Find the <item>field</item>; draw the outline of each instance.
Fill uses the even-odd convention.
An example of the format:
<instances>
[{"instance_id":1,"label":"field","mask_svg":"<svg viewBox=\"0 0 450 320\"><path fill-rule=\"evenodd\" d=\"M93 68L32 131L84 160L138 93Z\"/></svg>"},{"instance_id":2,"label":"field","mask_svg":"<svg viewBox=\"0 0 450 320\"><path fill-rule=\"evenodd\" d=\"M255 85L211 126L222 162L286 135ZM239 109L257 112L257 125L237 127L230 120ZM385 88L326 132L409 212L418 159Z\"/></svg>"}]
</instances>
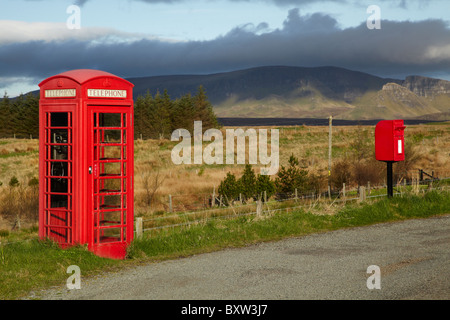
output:
<instances>
[{"instance_id":1,"label":"field","mask_svg":"<svg viewBox=\"0 0 450 320\"><path fill-rule=\"evenodd\" d=\"M425 193L406 192L403 197L379 198L360 203L352 201L345 203L316 202L312 205L281 211L272 210L261 215L238 215L240 207L232 208L235 219L212 219L191 225L187 228L165 228L147 232L133 242L128 251L128 259L121 261L99 258L88 251L82 245L62 251L55 243L37 241L37 204L38 140L1 139L0 144L0 211L0 299L16 299L27 295L30 291L44 289L53 285L63 286L68 276L66 270L69 265L78 265L83 271L83 277L95 276L100 273L136 263L158 261L218 250L222 248L243 246L257 242L273 240L375 223L415 218L423 218L450 213L450 199L448 191L433 191ZM171 151L176 142L165 140L136 140L135 145L135 215L147 220L175 215L182 218L182 213L168 214L168 197L172 195L174 211L185 211L209 207L207 200L229 171L240 177L244 165L174 165L171 160ZM412 160L404 164L394 166L397 182L401 183L416 177L420 168L441 178L450 177L450 123L421 126L408 126L406 133L409 154ZM301 126L297 127L280 127L280 165L286 165L288 157L292 154L300 160L301 165L315 179L326 183L328 168L328 127ZM368 171L380 170L379 164L373 160L373 126L333 127L333 163L351 163L350 170L359 170L361 165L366 175L359 176L371 179L384 176L382 170L377 175ZM291 204L286 202L280 203L270 204L272 209L277 205L284 210ZM349 196L355 195L350 189L359 183L352 180L349 184ZM442 184L448 190L449 179ZM373 195L386 190L374 190ZM343 170L333 165L334 171Z\"/></svg>"},{"instance_id":2,"label":"field","mask_svg":"<svg viewBox=\"0 0 450 320\"><path fill-rule=\"evenodd\" d=\"M220 183L229 171L238 177L242 174L244 166L220 164L206 165L174 165L171 158L171 151L177 143L169 140L139 140L135 140L135 215L146 217L161 214L169 210L169 195L171 196L173 211L190 211L209 207L212 193L216 194ZM0 230L9 230L17 224L13 210L30 211L21 217L21 226L37 225L37 192L36 179L38 175L38 141L21 139L0 139L0 196L3 200L0 207ZM394 165L396 182L401 183L417 178L420 169L439 178L450 177L450 122L425 125L409 125L405 131L406 151L407 162ZM317 180L318 187L323 191L327 191L328 163L328 127L324 126L271 127L266 129L278 129L280 138L279 145L280 165L286 165L289 157L293 155L299 159L301 167ZM333 131L332 158L333 167L332 175L335 179L335 165L341 163L348 163L362 171L372 186L384 184L382 171L385 165L374 160L374 126L334 126ZM349 189L360 184L356 178L346 184ZM11 190L16 190L17 200L12 199ZM338 178L332 188L339 188ZM254 165L255 173L259 172L259 165ZM210 142L203 142L203 147L207 146ZM19 200L20 206L12 203ZM223 132L230 127L222 128Z\"/></svg>"}]
</instances>

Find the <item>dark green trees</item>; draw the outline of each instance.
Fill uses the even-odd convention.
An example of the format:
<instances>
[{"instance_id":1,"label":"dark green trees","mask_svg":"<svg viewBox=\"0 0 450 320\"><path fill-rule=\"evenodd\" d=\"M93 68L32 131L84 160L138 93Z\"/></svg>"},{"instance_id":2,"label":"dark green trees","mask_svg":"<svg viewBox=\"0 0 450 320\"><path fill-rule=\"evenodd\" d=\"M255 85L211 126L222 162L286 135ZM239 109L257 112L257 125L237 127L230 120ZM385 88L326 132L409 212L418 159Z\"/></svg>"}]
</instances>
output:
<instances>
[{"instance_id":1,"label":"dark green trees","mask_svg":"<svg viewBox=\"0 0 450 320\"><path fill-rule=\"evenodd\" d=\"M262 200L270 198L276 191L274 182L270 178L270 176L258 174L257 177L251 165L247 164L241 177L237 180L234 174L228 173L225 179L221 183L218 190L220 196L222 196L225 204L229 204L233 201L238 199L245 203L251 199L256 200ZM265 192L266 197L263 196Z\"/></svg>"},{"instance_id":2,"label":"dark green trees","mask_svg":"<svg viewBox=\"0 0 450 320\"><path fill-rule=\"evenodd\" d=\"M39 97L32 94L22 95L14 99L10 99L6 93L0 101L0 137L10 137L17 136L15 137L29 138L31 136L36 138L39 134Z\"/></svg>"},{"instance_id":3,"label":"dark green trees","mask_svg":"<svg viewBox=\"0 0 450 320\"><path fill-rule=\"evenodd\" d=\"M302 192L308 190L309 188L308 172L305 170L299 167L299 163L298 159L291 155L289 159L287 167L281 166L280 170L278 171L276 180L275 181L277 192L277 198L283 199L292 198L294 195L296 188L298 192Z\"/></svg>"},{"instance_id":4,"label":"dark green trees","mask_svg":"<svg viewBox=\"0 0 450 320\"><path fill-rule=\"evenodd\" d=\"M193 131L194 121L202 121L202 128L205 130L219 126L211 104L208 99L204 89L201 85L194 96L187 94L175 100L172 99L166 89L162 93L158 92L153 96L148 92L144 95L138 96L135 102L135 132L136 138L170 138L172 131L181 128ZM0 137L12 137L14 136L23 138L38 137L39 133L39 97L33 94L21 95L11 100L6 93L0 101Z\"/></svg>"},{"instance_id":5,"label":"dark green trees","mask_svg":"<svg viewBox=\"0 0 450 320\"><path fill-rule=\"evenodd\" d=\"M202 128L205 130L219 126L211 104L208 100L204 88L200 86L196 95L187 94L173 101L166 90L162 94L158 91L153 97L149 92L144 96L140 96L136 99L135 106L135 133L137 138L170 138L171 133L175 130L181 128L186 129L192 132L193 130L194 121L202 121Z\"/></svg>"},{"instance_id":6,"label":"dark green trees","mask_svg":"<svg viewBox=\"0 0 450 320\"><path fill-rule=\"evenodd\" d=\"M299 160L291 154L287 166L282 166L273 181L269 175L256 175L250 164L245 166L242 176L238 179L233 174L228 173L226 177L221 183L219 189L219 195L226 199L225 204L228 205L234 200L240 200L244 203L251 199L264 201L275 195L276 199L280 200L294 198L297 190L298 196L307 192L320 192L320 181L322 178L303 169L299 165Z\"/></svg>"}]
</instances>

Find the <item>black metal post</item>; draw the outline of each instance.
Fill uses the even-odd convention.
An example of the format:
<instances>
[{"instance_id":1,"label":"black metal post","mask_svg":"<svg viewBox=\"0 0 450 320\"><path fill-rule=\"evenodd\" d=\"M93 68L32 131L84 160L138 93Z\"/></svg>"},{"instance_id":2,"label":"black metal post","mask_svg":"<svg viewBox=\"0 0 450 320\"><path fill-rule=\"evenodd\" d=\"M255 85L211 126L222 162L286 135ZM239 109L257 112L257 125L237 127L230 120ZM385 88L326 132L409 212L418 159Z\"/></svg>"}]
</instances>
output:
<instances>
[{"instance_id":1,"label":"black metal post","mask_svg":"<svg viewBox=\"0 0 450 320\"><path fill-rule=\"evenodd\" d=\"M387 161L387 193L388 197L392 198L393 196L393 162L391 161Z\"/></svg>"}]
</instances>

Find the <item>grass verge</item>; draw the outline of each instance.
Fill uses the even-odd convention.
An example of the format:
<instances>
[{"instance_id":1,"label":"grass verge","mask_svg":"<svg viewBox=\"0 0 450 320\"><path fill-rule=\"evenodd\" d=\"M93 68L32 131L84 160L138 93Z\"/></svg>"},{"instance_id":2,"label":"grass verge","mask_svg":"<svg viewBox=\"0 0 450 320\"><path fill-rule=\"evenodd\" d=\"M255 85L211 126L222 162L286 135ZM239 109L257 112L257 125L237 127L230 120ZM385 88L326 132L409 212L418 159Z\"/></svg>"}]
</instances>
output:
<instances>
[{"instance_id":1,"label":"grass verge","mask_svg":"<svg viewBox=\"0 0 450 320\"><path fill-rule=\"evenodd\" d=\"M396 221L414 218L425 218L437 215L450 213L450 196L448 192L444 193L433 191L422 195L407 195L390 199L385 198L371 203L362 204L349 204L339 210L337 214L331 215L320 215L302 210L265 216L261 218L254 216L245 216L228 220L215 220L183 229L164 229L155 233L146 235L141 239L135 240L130 248L129 253L131 258L156 260L167 259L216 250L228 247L236 247L264 241L271 241L285 238L335 230L343 228L362 226L384 222Z\"/></svg>"},{"instance_id":2,"label":"grass verge","mask_svg":"<svg viewBox=\"0 0 450 320\"><path fill-rule=\"evenodd\" d=\"M347 204L332 215L320 215L302 210L259 217L253 216L245 216L234 219L214 220L184 228L165 229L146 234L140 239L135 240L129 248L129 259L122 261L106 259L95 256L82 246L61 250L56 244L46 241L39 241L35 238L29 238L25 241L19 241L0 246L0 299L18 299L33 290L45 289L53 285L63 286L70 275L65 272L70 265L80 266L82 278L135 263L155 261L181 257L218 250L229 247L238 247L265 241L270 241L345 228L416 218L423 218L450 213L450 194L446 192L431 191L423 195L415 195L409 194L391 199L383 199L363 204Z\"/></svg>"}]
</instances>

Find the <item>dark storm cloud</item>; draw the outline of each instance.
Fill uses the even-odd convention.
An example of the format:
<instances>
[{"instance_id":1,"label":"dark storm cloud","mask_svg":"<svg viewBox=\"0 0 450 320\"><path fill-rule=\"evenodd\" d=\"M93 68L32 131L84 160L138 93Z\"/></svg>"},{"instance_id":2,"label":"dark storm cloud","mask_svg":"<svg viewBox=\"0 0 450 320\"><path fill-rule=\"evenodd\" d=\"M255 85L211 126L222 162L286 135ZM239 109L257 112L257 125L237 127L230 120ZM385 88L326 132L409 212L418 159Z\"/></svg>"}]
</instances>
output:
<instances>
[{"instance_id":1,"label":"dark storm cloud","mask_svg":"<svg viewBox=\"0 0 450 320\"><path fill-rule=\"evenodd\" d=\"M32 77L39 79L67 70L81 68L92 68L105 70L124 77L128 77L173 74L212 73L266 65L313 66L338 66L384 76L416 74L428 74L450 69L450 30L447 24L439 20L430 20L419 22L402 22L382 21L382 30L369 30L365 23L355 28L340 29L336 20L328 15L316 13L311 15L301 16L298 9L291 9L282 28L264 33L255 32L268 27L265 23L252 27L248 25L234 28L226 34L211 41L167 42L156 40L143 40L130 42L108 43L75 40L56 42L37 41L2 45L0 49L0 69L3 77Z\"/></svg>"}]
</instances>

